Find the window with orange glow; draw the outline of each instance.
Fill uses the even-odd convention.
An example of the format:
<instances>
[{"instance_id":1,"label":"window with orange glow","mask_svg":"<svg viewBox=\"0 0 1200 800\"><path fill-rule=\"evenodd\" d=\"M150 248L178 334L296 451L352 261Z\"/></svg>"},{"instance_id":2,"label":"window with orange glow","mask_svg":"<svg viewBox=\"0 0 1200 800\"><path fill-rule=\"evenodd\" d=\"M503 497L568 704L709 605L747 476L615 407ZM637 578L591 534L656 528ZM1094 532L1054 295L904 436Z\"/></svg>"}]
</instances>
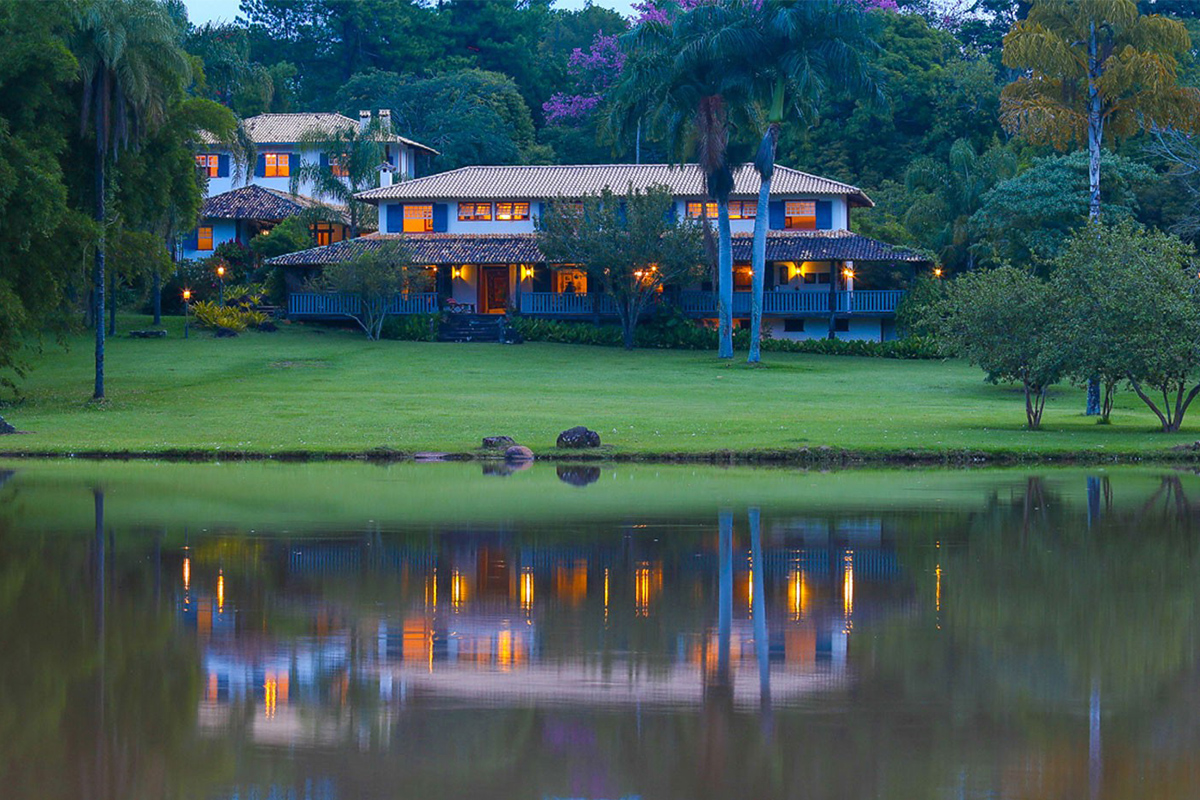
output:
<instances>
[{"instance_id":1,"label":"window with orange glow","mask_svg":"<svg viewBox=\"0 0 1200 800\"><path fill-rule=\"evenodd\" d=\"M587 293L587 272L577 269L562 269L554 272L554 293L572 293L583 294Z\"/></svg>"},{"instance_id":2,"label":"window with orange glow","mask_svg":"<svg viewBox=\"0 0 1200 800\"><path fill-rule=\"evenodd\" d=\"M202 251L210 251L214 249L213 240L213 227L199 227L197 230L197 250Z\"/></svg>"},{"instance_id":3,"label":"window with orange glow","mask_svg":"<svg viewBox=\"0 0 1200 800\"><path fill-rule=\"evenodd\" d=\"M266 153L264 156L265 167L264 172L265 177L290 177L290 154L284 153Z\"/></svg>"},{"instance_id":4,"label":"window with orange glow","mask_svg":"<svg viewBox=\"0 0 1200 800\"><path fill-rule=\"evenodd\" d=\"M496 204L496 219L500 221L521 221L530 219L530 206L528 202L501 202Z\"/></svg>"},{"instance_id":5,"label":"window with orange glow","mask_svg":"<svg viewBox=\"0 0 1200 800\"><path fill-rule=\"evenodd\" d=\"M432 218L433 212L433 205L428 204L424 205L405 205L403 217L403 233L416 233L431 232L433 228Z\"/></svg>"},{"instance_id":6,"label":"window with orange glow","mask_svg":"<svg viewBox=\"0 0 1200 800\"><path fill-rule=\"evenodd\" d=\"M785 229L816 230L816 208L815 201L786 201L785 206Z\"/></svg>"},{"instance_id":7,"label":"window with orange glow","mask_svg":"<svg viewBox=\"0 0 1200 800\"><path fill-rule=\"evenodd\" d=\"M458 202L458 217L459 221L490 221L492 218L492 206L491 202Z\"/></svg>"},{"instance_id":8,"label":"window with orange glow","mask_svg":"<svg viewBox=\"0 0 1200 800\"><path fill-rule=\"evenodd\" d=\"M734 287L735 291L747 291L751 289L753 273L750 266L735 266L734 271Z\"/></svg>"},{"instance_id":9,"label":"window with orange glow","mask_svg":"<svg viewBox=\"0 0 1200 800\"><path fill-rule=\"evenodd\" d=\"M219 156L212 154L195 155L196 166L209 177L218 177L219 169Z\"/></svg>"},{"instance_id":10,"label":"window with orange glow","mask_svg":"<svg viewBox=\"0 0 1200 800\"><path fill-rule=\"evenodd\" d=\"M735 200L728 203L730 220L747 219L752 219L756 218L757 206L756 202ZM706 215L711 220L716 220L718 215L717 204L712 202L705 204L698 202L688 202L684 211L688 219L700 219L702 206L706 206Z\"/></svg>"}]
</instances>

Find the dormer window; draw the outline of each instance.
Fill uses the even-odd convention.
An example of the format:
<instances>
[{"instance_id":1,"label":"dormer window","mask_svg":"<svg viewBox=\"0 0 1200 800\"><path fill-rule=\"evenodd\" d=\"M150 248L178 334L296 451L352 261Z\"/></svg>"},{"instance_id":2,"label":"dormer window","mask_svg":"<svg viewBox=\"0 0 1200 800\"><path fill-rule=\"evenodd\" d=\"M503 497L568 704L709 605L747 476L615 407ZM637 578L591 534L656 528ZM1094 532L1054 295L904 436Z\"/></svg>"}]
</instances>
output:
<instances>
[{"instance_id":1,"label":"dormer window","mask_svg":"<svg viewBox=\"0 0 1200 800\"><path fill-rule=\"evenodd\" d=\"M290 154L286 153L264 153L264 177L290 177Z\"/></svg>"},{"instance_id":2,"label":"dormer window","mask_svg":"<svg viewBox=\"0 0 1200 800\"><path fill-rule=\"evenodd\" d=\"M527 202L500 202L496 204L496 219L500 221L521 221L530 219L530 204Z\"/></svg>"},{"instance_id":3,"label":"dormer window","mask_svg":"<svg viewBox=\"0 0 1200 800\"><path fill-rule=\"evenodd\" d=\"M458 221L492 221L492 202L458 202Z\"/></svg>"},{"instance_id":4,"label":"dormer window","mask_svg":"<svg viewBox=\"0 0 1200 800\"><path fill-rule=\"evenodd\" d=\"M195 162L198 169L206 175L211 178L219 177L219 156L215 154L200 154L195 156Z\"/></svg>"},{"instance_id":5,"label":"dormer window","mask_svg":"<svg viewBox=\"0 0 1200 800\"><path fill-rule=\"evenodd\" d=\"M816 201L786 201L785 206L785 229L816 230Z\"/></svg>"}]
</instances>

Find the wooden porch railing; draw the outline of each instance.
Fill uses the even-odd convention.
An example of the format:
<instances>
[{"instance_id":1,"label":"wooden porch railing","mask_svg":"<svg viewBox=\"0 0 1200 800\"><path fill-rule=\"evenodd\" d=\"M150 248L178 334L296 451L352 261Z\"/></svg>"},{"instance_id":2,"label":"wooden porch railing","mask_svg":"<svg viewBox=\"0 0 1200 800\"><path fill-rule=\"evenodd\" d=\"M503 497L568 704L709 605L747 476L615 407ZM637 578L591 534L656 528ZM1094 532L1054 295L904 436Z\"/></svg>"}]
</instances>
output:
<instances>
[{"instance_id":1,"label":"wooden porch railing","mask_svg":"<svg viewBox=\"0 0 1200 800\"><path fill-rule=\"evenodd\" d=\"M763 297L763 312L767 315L811 314L816 315L829 314L830 294L827 290L808 291L766 291ZM844 314L894 314L903 295L903 290L856 290L852 291L839 291L834 294L834 312ZM680 293L680 304L685 313L703 315L717 313L717 297L716 292L689 290ZM740 316L751 313L752 297L751 292L735 292L733 298L733 314Z\"/></svg>"},{"instance_id":2,"label":"wooden porch railing","mask_svg":"<svg viewBox=\"0 0 1200 800\"><path fill-rule=\"evenodd\" d=\"M613 298L606 294L558 293L548 292L525 292L520 295L520 308L522 314L540 314L558 316L583 315L615 315L617 311Z\"/></svg>"},{"instance_id":3,"label":"wooden porch railing","mask_svg":"<svg viewBox=\"0 0 1200 800\"><path fill-rule=\"evenodd\" d=\"M359 312L360 300L357 296L341 294L319 293L292 293L288 299L288 315L293 316L339 316L354 315ZM438 297L436 293L401 293L394 297L388 310L389 314L397 315L416 314L432 314L438 310Z\"/></svg>"}]
</instances>

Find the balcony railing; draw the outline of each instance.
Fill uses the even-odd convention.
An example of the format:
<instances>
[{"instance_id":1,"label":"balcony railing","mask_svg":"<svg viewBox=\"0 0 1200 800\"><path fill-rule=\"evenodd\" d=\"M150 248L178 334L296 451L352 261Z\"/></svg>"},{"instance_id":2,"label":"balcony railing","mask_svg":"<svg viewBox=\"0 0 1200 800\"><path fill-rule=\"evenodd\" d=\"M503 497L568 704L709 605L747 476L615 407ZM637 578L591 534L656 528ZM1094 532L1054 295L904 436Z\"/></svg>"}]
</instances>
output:
<instances>
[{"instance_id":1,"label":"balcony railing","mask_svg":"<svg viewBox=\"0 0 1200 800\"><path fill-rule=\"evenodd\" d=\"M764 291L762 312L766 315L828 315L830 310L830 292L818 291ZM841 314L894 314L903 295L903 290L856 290L852 291L839 291L833 294L835 312ZM715 292L689 290L680 293L680 304L685 313L700 315L715 315L717 311L717 296ZM733 315L743 316L751 313L752 297L751 292L735 292L733 298Z\"/></svg>"},{"instance_id":2,"label":"balcony railing","mask_svg":"<svg viewBox=\"0 0 1200 800\"><path fill-rule=\"evenodd\" d=\"M294 293L289 296L288 311L290 316L348 316L358 314L361 304L360 298L353 295L326 293ZM419 314L432 314L438 310L438 297L436 293L400 293L394 297L388 309L388 313L394 315Z\"/></svg>"},{"instance_id":3,"label":"balcony railing","mask_svg":"<svg viewBox=\"0 0 1200 800\"><path fill-rule=\"evenodd\" d=\"M537 314L558 316L587 315L614 315L618 312L611 295L598 294L536 292L527 292L520 295L520 308L522 314Z\"/></svg>"}]
</instances>

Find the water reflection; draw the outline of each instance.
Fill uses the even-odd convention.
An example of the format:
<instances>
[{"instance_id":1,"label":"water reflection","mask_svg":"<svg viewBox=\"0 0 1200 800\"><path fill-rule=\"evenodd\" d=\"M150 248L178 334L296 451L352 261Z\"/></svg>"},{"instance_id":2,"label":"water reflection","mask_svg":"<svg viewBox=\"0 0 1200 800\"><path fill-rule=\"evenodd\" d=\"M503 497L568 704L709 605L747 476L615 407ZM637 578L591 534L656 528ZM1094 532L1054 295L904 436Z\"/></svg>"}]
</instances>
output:
<instances>
[{"instance_id":1,"label":"water reflection","mask_svg":"<svg viewBox=\"0 0 1200 800\"><path fill-rule=\"evenodd\" d=\"M895 510L882 497L873 513L806 513L755 506L663 520L622 507L616 517L446 526L370 526L315 535L213 528L200 518L178 535L157 525L119 529L105 522L117 506L101 487L93 492L94 525L76 535L36 535L9 520L0 527L0 690L0 781L8 797L822 797L1191 797L1200 781L1200 730L1190 709L1200 700L1196 480L1180 473L1140 480L1063 478L1004 479L969 503ZM0 494L0 502L18 502L19 473Z\"/></svg>"}]
</instances>

